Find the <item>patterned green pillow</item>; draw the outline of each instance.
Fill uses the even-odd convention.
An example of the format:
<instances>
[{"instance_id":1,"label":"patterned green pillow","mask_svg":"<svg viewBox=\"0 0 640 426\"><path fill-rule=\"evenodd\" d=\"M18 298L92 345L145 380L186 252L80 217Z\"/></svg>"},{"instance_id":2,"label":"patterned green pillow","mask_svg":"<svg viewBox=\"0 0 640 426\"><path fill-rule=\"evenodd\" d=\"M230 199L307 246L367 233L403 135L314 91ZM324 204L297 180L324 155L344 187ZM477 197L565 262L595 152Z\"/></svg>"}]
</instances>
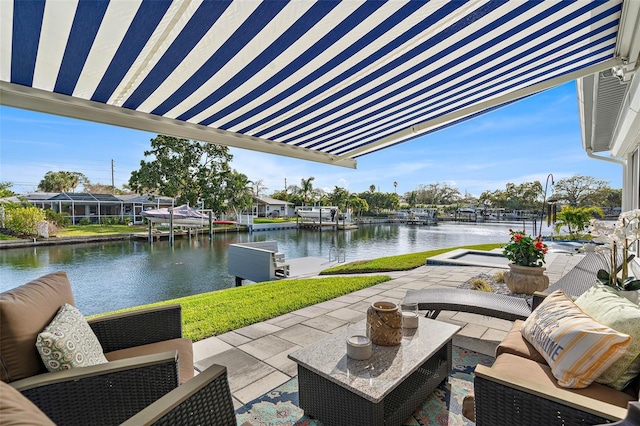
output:
<instances>
[{"instance_id":1,"label":"patterned green pillow","mask_svg":"<svg viewBox=\"0 0 640 426\"><path fill-rule=\"evenodd\" d=\"M49 325L37 336L36 347L48 371L58 371L78 367L89 366L108 362L104 356L102 347L97 338L82 314L72 305L64 304Z\"/></svg>"},{"instance_id":2,"label":"patterned green pillow","mask_svg":"<svg viewBox=\"0 0 640 426\"><path fill-rule=\"evenodd\" d=\"M632 339L626 353L612 365L595 381L621 391L636 377L640 374L640 307L620 295L617 290L603 284L596 284L577 299L575 303L587 314L600 323L622 333L630 335Z\"/></svg>"}]
</instances>

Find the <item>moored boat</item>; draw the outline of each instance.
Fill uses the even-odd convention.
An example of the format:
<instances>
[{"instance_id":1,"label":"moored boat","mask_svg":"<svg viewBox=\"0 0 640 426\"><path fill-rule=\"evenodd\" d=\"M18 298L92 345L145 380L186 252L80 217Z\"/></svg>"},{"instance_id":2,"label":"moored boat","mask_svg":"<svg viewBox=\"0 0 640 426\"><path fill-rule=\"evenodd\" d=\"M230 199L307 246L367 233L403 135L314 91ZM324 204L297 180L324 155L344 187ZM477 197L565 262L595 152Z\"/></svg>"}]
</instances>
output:
<instances>
[{"instance_id":1,"label":"moored boat","mask_svg":"<svg viewBox=\"0 0 640 426\"><path fill-rule=\"evenodd\" d=\"M297 207L295 211L298 216L304 220L315 221L319 221L320 219L323 221L335 221L338 213L338 207L332 206L303 206L301 207Z\"/></svg>"},{"instance_id":2,"label":"moored boat","mask_svg":"<svg viewBox=\"0 0 640 426\"><path fill-rule=\"evenodd\" d=\"M185 204L171 208L163 208L146 210L141 212L140 214L152 223L159 224L168 224L172 222L174 226L205 226L209 224L209 215L194 209ZM237 224L233 221L218 221L213 217L212 223L217 225L224 224Z\"/></svg>"}]
</instances>

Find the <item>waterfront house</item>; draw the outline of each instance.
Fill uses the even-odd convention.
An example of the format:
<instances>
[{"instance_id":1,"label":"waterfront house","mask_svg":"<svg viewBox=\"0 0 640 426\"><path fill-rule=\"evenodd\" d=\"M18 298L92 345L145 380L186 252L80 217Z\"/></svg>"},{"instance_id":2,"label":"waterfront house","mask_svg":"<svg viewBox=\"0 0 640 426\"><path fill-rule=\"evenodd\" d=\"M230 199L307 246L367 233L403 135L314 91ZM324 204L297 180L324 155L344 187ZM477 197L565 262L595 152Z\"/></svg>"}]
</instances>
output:
<instances>
[{"instance_id":1,"label":"waterfront house","mask_svg":"<svg viewBox=\"0 0 640 426\"><path fill-rule=\"evenodd\" d=\"M294 205L293 203L264 196L253 196L253 215L259 217L267 217L274 218L283 217L285 218L295 216Z\"/></svg>"},{"instance_id":2,"label":"waterfront house","mask_svg":"<svg viewBox=\"0 0 640 426\"><path fill-rule=\"evenodd\" d=\"M72 224L78 224L82 222L97 223L104 223L108 220L116 220L120 222L138 224L143 223L140 211L175 206L174 198L161 196L133 194L116 195L110 194L78 193L72 193L62 192L58 193L34 192L5 198L4 200L11 202L27 202L42 209L47 209L68 216Z\"/></svg>"}]
</instances>

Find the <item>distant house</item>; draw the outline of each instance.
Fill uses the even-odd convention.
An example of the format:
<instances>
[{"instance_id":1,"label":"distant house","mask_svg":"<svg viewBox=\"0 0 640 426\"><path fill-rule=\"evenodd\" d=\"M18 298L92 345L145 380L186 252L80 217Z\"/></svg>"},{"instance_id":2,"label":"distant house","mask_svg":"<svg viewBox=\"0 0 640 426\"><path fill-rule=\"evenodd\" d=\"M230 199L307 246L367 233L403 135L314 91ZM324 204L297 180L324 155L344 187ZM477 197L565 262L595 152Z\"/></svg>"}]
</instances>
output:
<instances>
[{"instance_id":1,"label":"distant house","mask_svg":"<svg viewBox=\"0 0 640 426\"><path fill-rule=\"evenodd\" d=\"M259 197L255 196L253 198L253 215L259 217L270 217L274 218L279 217L290 217L295 215L294 204L289 202L264 196Z\"/></svg>"},{"instance_id":2,"label":"distant house","mask_svg":"<svg viewBox=\"0 0 640 426\"><path fill-rule=\"evenodd\" d=\"M168 197L149 195L129 194L121 195L81 193L53 193L36 192L10 197L6 201L17 202L24 200L37 207L68 215L73 224L77 224L86 217L92 223L102 223L108 218L115 218L121 221L136 223L142 223L142 217L139 213L143 210L175 206L175 199Z\"/></svg>"}]
</instances>

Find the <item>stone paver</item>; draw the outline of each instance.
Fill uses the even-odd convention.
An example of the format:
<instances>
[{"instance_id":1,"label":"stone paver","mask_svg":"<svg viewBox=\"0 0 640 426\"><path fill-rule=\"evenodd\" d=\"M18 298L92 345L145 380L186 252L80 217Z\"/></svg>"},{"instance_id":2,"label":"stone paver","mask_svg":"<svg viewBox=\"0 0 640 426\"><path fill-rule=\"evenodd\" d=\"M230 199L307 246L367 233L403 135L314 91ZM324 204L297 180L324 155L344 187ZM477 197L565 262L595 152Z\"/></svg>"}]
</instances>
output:
<instances>
[{"instance_id":1,"label":"stone paver","mask_svg":"<svg viewBox=\"0 0 640 426\"><path fill-rule=\"evenodd\" d=\"M362 301L365 297L351 295L346 295L338 297L333 301L346 303L347 305L355 303Z\"/></svg>"},{"instance_id":2,"label":"stone paver","mask_svg":"<svg viewBox=\"0 0 640 426\"><path fill-rule=\"evenodd\" d=\"M352 323L357 322L365 318L365 313L347 308L343 308L338 310L327 313L327 315L335 318L347 321Z\"/></svg>"},{"instance_id":3,"label":"stone paver","mask_svg":"<svg viewBox=\"0 0 640 426\"><path fill-rule=\"evenodd\" d=\"M286 350L270 358L265 359L264 362L282 372L290 377L294 377L297 373L297 365L295 362L288 358L288 354L296 351L303 347L295 345L293 347Z\"/></svg>"},{"instance_id":4,"label":"stone paver","mask_svg":"<svg viewBox=\"0 0 640 426\"><path fill-rule=\"evenodd\" d=\"M386 300L389 299L404 299L404 298L406 294L406 290L399 288L398 289L390 290L387 291L377 296L384 299Z\"/></svg>"},{"instance_id":5,"label":"stone paver","mask_svg":"<svg viewBox=\"0 0 640 426\"><path fill-rule=\"evenodd\" d=\"M348 321L342 320L325 315L313 318L307 320L302 323L303 325L327 332L330 332L348 323Z\"/></svg>"},{"instance_id":6,"label":"stone paver","mask_svg":"<svg viewBox=\"0 0 640 426\"><path fill-rule=\"evenodd\" d=\"M369 307L371 306L372 302L370 301L365 300L357 303L350 306L350 309L364 313L366 313ZM375 296L372 298L376 298ZM378 300L380 299L379 297Z\"/></svg>"},{"instance_id":7,"label":"stone paver","mask_svg":"<svg viewBox=\"0 0 640 426\"><path fill-rule=\"evenodd\" d=\"M239 346L246 343L251 341L252 339L232 331L218 336L217 337L221 340L233 346ZM209 340L210 339L206 339L202 341ZM198 358L193 357L197 360Z\"/></svg>"},{"instance_id":8,"label":"stone paver","mask_svg":"<svg viewBox=\"0 0 640 426\"><path fill-rule=\"evenodd\" d=\"M488 328L480 325L468 323L458 333L459 335L474 338L479 339L487 332Z\"/></svg>"},{"instance_id":9,"label":"stone paver","mask_svg":"<svg viewBox=\"0 0 640 426\"><path fill-rule=\"evenodd\" d=\"M284 328L269 324L266 322L262 322L260 323L252 324L252 325L235 330L237 333L252 339L256 339L281 330Z\"/></svg>"},{"instance_id":10,"label":"stone paver","mask_svg":"<svg viewBox=\"0 0 640 426\"><path fill-rule=\"evenodd\" d=\"M330 310L319 308L316 306L309 306L293 312L295 315L299 315L308 318L313 318L327 313Z\"/></svg>"},{"instance_id":11,"label":"stone paver","mask_svg":"<svg viewBox=\"0 0 640 426\"><path fill-rule=\"evenodd\" d=\"M227 368L229 384L232 394L239 390L276 371L276 369L239 349L235 348L211 357L194 362L198 371L202 371L213 364L223 365Z\"/></svg>"},{"instance_id":12,"label":"stone paver","mask_svg":"<svg viewBox=\"0 0 640 426\"><path fill-rule=\"evenodd\" d=\"M233 348L232 345L217 337L211 337L213 338L206 339L193 343L193 355L194 359L202 359L211 357L216 355L220 353Z\"/></svg>"},{"instance_id":13,"label":"stone paver","mask_svg":"<svg viewBox=\"0 0 640 426\"><path fill-rule=\"evenodd\" d=\"M353 293L351 293L352 295L360 297L365 298L379 294L383 290L371 288L367 288L365 289L359 290Z\"/></svg>"},{"instance_id":14,"label":"stone paver","mask_svg":"<svg viewBox=\"0 0 640 426\"><path fill-rule=\"evenodd\" d=\"M274 335L284 340L304 347L313 343L329 335L329 333L301 324L296 325L275 333Z\"/></svg>"},{"instance_id":15,"label":"stone paver","mask_svg":"<svg viewBox=\"0 0 640 426\"><path fill-rule=\"evenodd\" d=\"M269 324L284 328L297 324L306 320L308 318L290 313L289 314L285 314L272 319L265 321Z\"/></svg>"},{"instance_id":16,"label":"stone paver","mask_svg":"<svg viewBox=\"0 0 640 426\"><path fill-rule=\"evenodd\" d=\"M513 322L505 320L487 316L464 312L457 312L452 318L453 320L466 323L472 323L483 326L502 330L507 331L511 329Z\"/></svg>"},{"instance_id":17,"label":"stone paver","mask_svg":"<svg viewBox=\"0 0 640 426\"><path fill-rule=\"evenodd\" d=\"M499 343L500 342L507 336L508 332L506 331L498 330L490 328L487 329L487 330L481 337L482 340L491 341Z\"/></svg>"},{"instance_id":18,"label":"stone paver","mask_svg":"<svg viewBox=\"0 0 640 426\"><path fill-rule=\"evenodd\" d=\"M278 333L282 333L282 330L272 335L267 335L240 346L237 348L261 360L271 357L281 352L294 346L294 344L288 341L278 337Z\"/></svg>"},{"instance_id":19,"label":"stone paver","mask_svg":"<svg viewBox=\"0 0 640 426\"><path fill-rule=\"evenodd\" d=\"M279 371L274 371L274 372L257 380L250 385L235 392L235 397L244 404L245 404L257 398L289 380L291 377Z\"/></svg>"},{"instance_id":20,"label":"stone paver","mask_svg":"<svg viewBox=\"0 0 640 426\"><path fill-rule=\"evenodd\" d=\"M339 301L336 299L328 301L324 302L314 305L317 307L329 310L335 310L343 308L348 307L352 304L348 302Z\"/></svg>"}]
</instances>

